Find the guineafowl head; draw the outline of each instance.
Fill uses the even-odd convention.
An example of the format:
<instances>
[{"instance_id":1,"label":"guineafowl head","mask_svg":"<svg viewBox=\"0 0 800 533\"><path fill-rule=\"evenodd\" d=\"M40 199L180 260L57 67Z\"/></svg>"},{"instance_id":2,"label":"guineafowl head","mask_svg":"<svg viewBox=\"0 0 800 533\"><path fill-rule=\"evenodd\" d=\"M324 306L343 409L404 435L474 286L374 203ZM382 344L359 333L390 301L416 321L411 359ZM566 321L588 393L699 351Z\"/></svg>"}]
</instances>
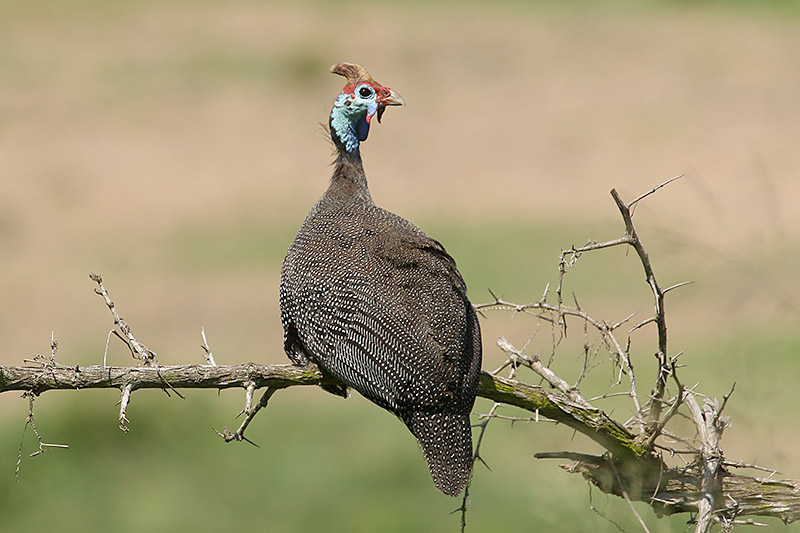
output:
<instances>
[{"instance_id":1,"label":"guineafowl head","mask_svg":"<svg viewBox=\"0 0 800 533\"><path fill-rule=\"evenodd\" d=\"M335 143L349 153L358 151L359 143L367 139L372 118L376 116L379 123L387 105L403 105L404 101L395 91L376 82L365 69L356 64L341 62L331 67L331 72L346 77L347 83L334 103L330 118L331 135Z\"/></svg>"}]
</instances>

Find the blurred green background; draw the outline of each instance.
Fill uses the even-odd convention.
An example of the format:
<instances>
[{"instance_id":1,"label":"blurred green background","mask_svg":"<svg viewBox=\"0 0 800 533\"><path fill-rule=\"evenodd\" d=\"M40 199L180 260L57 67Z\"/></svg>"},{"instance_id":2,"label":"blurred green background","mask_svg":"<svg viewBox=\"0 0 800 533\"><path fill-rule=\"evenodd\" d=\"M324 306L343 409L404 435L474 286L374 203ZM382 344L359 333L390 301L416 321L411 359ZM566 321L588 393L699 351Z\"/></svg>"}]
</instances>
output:
<instances>
[{"instance_id":1,"label":"blurred green background","mask_svg":"<svg viewBox=\"0 0 800 533\"><path fill-rule=\"evenodd\" d=\"M204 326L218 363L283 363L277 298L280 263L297 227L329 181L331 150L321 126L343 82L326 71L340 59L357 62L405 97L407 107L389 110L362 150L375 202L412 220L444 244L457 260L475 302L490 301L489 290L519 303L538 300L548 282L555 283L560 249L619 236L623 228L608 191L614 187L628 200L675 174L687 175L638 206L635 216L663 286L691 279L697 283L670 294L668 302L671 353L683 352L683 382L718 398L738 383L726 412L734 418L722 444L729 458L779 468L783 477L800 478L798 392L800 225L800 8L797 2L298 2L78 1L0 1L0 364L19 364L33 353L48 353L51 330L60 343L58 359L63 364L100 364L111 319L87 274L98 271L138 338L156 351L162 364L202 362L200 328ZM310 388L280 392L250 426L248 436L260 446L225 444L210 429L235 426L244 395L238 391L187 391L185 402L154 391L136 392L129 410L130 434L118 430L115 391L49 392L36 400L36 424L46 442L70 444L30 459L35 435L26 433L19 482L14 474L28 404L15 393L0 396L0 531L214 531L227 527L273 531L457 531L457 501L435 492L417 445L398 421L357 396L344 401ZM582 437L547 422L513 425L497 420L485 436L483 456L492 469L476 468L468 530L634 531L639 528L625 503L590 490L582 479L532 456L536 451L599 451ZM568 276L566 290L594 315L616 322L636 310L644 318L652 308L637 260L621 249L583 256ZM550 333L529 317L488 312L484 318L484 369L494 369L503 359L493 342L500 334L532 353L550 354ZM576 322L554 365L571 382L578 376L583 333ZM634 358L643 392L652 380L653 331L642 330L633 338ZM651 531L683 531L688 516L658 520L646 505L639 507ZM595 370L585 395L602 394L616 376L606 364ZM133 363L123 346L112 341L109 364ZM631 414L627 404L605 403L621 421ZM491 407L479 400L475 414Z\"/></svg>"}]
</instances>

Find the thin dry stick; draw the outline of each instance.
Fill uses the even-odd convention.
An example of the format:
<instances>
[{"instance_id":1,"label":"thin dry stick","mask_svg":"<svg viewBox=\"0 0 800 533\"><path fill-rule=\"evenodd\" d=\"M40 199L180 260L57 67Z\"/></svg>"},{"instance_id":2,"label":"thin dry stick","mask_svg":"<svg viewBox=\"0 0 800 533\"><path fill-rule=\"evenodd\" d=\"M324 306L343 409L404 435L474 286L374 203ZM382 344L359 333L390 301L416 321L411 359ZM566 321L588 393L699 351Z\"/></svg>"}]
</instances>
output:
<instances>
[{"instance_id":1,"label":"thin dry stick","mask_svg":"<svg viewBox=\"0 0 800 533\"><path fill-rule=\"evenodd\" d=\"M114 324L119 327L120 332L113 330L115 335L123 341L128 347L134 357L140 360L142 364L146 365L157 364L157 358L156 353L149 349L135 338L129 325L120 316L117 312L115 306L103 284L102 276L92 273L89 277L100 287L94 291L99 295L103 297L114 319Z\"/></svg>"},{"instance_id":2,"label":"thin dry stick","mask_svg":"<svg viewBox=\"0 0 800 533\"><path fill-rule=\"evenodd\" d=\"M497 416L495 413L502 404L496 400L488 414L478 416L484 420L477 425L480 429L473 456L473 467L478 462L482 463L487 469L492 470L483 458L480 453L482 443L489 423L491 419ZM469 491L472 480L471 478L464 491L461 507L452 512L460 512L461 516L461 533L465 533L466 529L466 518L469 502ZM516 352L512 350L511 352L507 352L509 356L505 364L501 368L510 367L509 379L515 379L518 368L517 361L518 357ZM538 422L538 410L537 412L537 420ZM499 338L498 344L501 342Z\"/></svg>"},{"instance_id":3,"label":"thin dry stick","mask_svg":"<svg viewBox=\"0 0 800 533\"><path fill-rule=\"evenodd\" d=\"M623 497L645 533L651 533L640 515L635 508L627 492L624 488L621 492ZM622 480L618 471L613 462L609 462L616 478L618 483L623 486Z\"/></svg>"},{"instance_id":4,"label":"thin dry stick","mask_svg":"<svg viewBox=\"0 0 800 533\"><path fill-rule=\"evenodd\" d=\"M474 465L479 462L483 464L487 469L491 470L487 463L480 454L481 445L490 419L501 404L496 401L490 410L489 414L478 426L480 430L475 446L473 457L473 473L474 471ZM466 515L470 504L469 491L472 482L471 478L464 490L460 507L451 513L460 513L460 519L461 533L465 533L466 529Z\"/></svg>"},{"instance_id":5,"label":"thin dry stick","mask_svg":"<svg viewBox=\"0 0 800 533\"><path fill-rule=\"evenodd\" d=\"M526 365L543 378L552 386L567 396L570 400L583 407L592 409L594 407L584 399L576 387L569 386L569 383L557 376L553 371L546 367L539 361L538 357L530 358L524 355L520 352L504 338L500 337L497 341L497 344L504 352L518 360L524 361Z\"/></svg>"},{"instance_id":6,"label":"thin dry stick","mask_svg":"<svg viewBox=\"0 0 800 533\"><path fill-rule=\"evenodd\" d=\"M667 353L667 333L666 316L664 308L664 299L665 293L660 287L656 279L648 254L639 238L633 222L630 207L636 202L678 178L673 178L652 189L629 204L624 203L615 189L611 189L611 194L621 214L625 224L626 234L638 256L645 272L647 282L653 292L655 306L654 321L657 325L658 351L656 355L659 365L656 381L651 397L655 401L651 401L647 429L648 434L652 434L658 426L662 408L659 400L663 398L670 369Z\"/></svg>"},{"instance_id":7,"label":"thin dry stick","mask_svg":"<svg viewBox=\"0 0 800 533\"><path fill-rule=\"evenodd\" d=\"M210 347L207 340L206 335L204 328L201 328L201 334L203 341L201 348L204 350L205 358L208 364L212 366L218 366L214 358Z\"/></svg>"},{"instance_id":8,"label":"thin dry stick","mask_svg":"<svg viewBox=\"0 0 800 533\"><path fill-rule=\"evenodd\" d=\"M683 177L686 174L680 174L661 183L650 190L642 194L638 197L627 204L627 207L630 208L634 207L638 202L647 197L655 193L660 189L673 182Z\"/></svg>"},{"instance_id":9,"label":"thin dry stick","mask_svg":"<svg viewBox=\"0 0 800 533\"><path fill-rule=\"evenodd\" d=\"M635 418L639 429L643 429L644 425L641 417L642 407L639 401L635 375L628 350L623 348L613 331L625 323L627 319L610 326L605 322L594 318L582 309L563 305L553 305L546 302L540 301L522 305L506 301L496 297L494 302L474 305L477 310L496 309L508 309L515 313L531 313L532 309L554 314L563 318L554 319L538 314L536 316L554 324L561 324L564 316L575 316L590 324L597 329L612 349L613 355L619 359L629 379L630 387L628 394L634 405Z\"/></svg>"},{"instance_id":10,"label":"thin dry stick","mask_svg":"<svg viewBox=\"0 0 800 533\"><path fill-rule=\"evenodd\" d=\"M255 382L251 381L246 384L246 401L245 408L240 414L245 414L245 418L240 426L235 432L231 433L226 426L222 432L213 430L227 442L234 441L245 441L258 447L258 445L244 436L244 432L259 410L267 406L270 397L279 389L274 387L267 387L256 406L252 408L252 399L256 387Z\"/></svg>"},{"instance_id":11,"label":"thin dry stick","mask_svg":"<svg viewBox=\"0 0 800 533\"><path fill-rule=\"evenodd\" d=\"M133 387L133 382L128 382L121 388L120 412L119 417L120 429L124 432L129 432L127 425L130 422L127 418L127 408L129 404Z\"/></svg>"},{"instance_id":12,"label":"thin dry stick","mask_svg":"<svg viewBox=\"0 0 800 533\"><path fill-rule=\"evenodd\" d=\"M114 324L119 327L119 331L112 329L106 341L106 348L103 359L103 366L106 367L109 341L112 333L128 347L133 357L139 360L143 365L154 367L164 386L162 390L169 395L168 388L182 399L186 399L172 384L161 375L158 365L157 354L135 338L130 327L120 316L116 311L116 307L103 283L102 276L91 272L89 278L99 285L95 293L102 296L114 319ZM131 394L135 387L135 381L126 380L121 387L119 426L122 431L128 432L127 408L131 399Z\"/></svg>"},{"instance_id":13,"label":"thin dry stick","mask_svg":"<svg viewBox=\"0 0 800 533\"><path fill-rule=\"evenodd\" d=\"M68 449L70 445L62 444L44 443L42 437L37 428L34 419L34 407L35 393L28 391L22 395L29 400L29 408L19 447L17 460L15 468L15 477L18 482L21 468L24 440L29 426L37 438L38 445L38 449L28 455L34 457L45 452L49 448L57 448ZM54 358L52 363L55 363Z\"/></svg>"}]
</instances>

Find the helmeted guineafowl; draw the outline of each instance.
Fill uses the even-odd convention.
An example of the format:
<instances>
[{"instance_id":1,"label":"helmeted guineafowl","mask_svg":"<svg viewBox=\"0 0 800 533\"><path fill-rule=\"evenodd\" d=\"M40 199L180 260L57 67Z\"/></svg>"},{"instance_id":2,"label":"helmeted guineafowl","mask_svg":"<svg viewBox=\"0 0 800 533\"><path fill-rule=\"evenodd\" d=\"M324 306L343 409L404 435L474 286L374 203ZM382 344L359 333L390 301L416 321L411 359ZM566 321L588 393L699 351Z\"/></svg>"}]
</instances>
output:
<instances>
[{"instance_id":1,"label":"helmeted guineafowl","mask_svg":"<svg viewBox=\"0 0 800 533\"><path fill-rule=\"evenodd\" d=\"M367 139L372 118L381 118L386 106L404 104L396 92L375 82L361 66L340 62L330 70L347 78L346 85L334 103L329 122L331 136L338 153L329 188L309 212L287 254L281 270L280 301L285 350L294 363L302 364L310 359L332 378L354 389L373 402L397 415L420 442L436 487L447 495L458 495L469 482L473 464L470 413L474 403L481 364L481 338L477 317L466 293L466 286L455 264L442 245L408 221L376 206L371 199L358 146Z\"/></svg>"}]
</instances>

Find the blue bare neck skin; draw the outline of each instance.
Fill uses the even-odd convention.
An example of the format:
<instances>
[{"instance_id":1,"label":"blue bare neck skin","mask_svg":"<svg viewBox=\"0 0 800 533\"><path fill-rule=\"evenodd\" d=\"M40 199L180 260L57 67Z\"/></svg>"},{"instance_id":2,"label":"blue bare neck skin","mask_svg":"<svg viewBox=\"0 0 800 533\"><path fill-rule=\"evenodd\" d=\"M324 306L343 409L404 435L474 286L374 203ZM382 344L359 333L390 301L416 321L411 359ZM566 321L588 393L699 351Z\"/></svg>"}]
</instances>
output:
<instances>
[{"instance_id":1,"label":"blue bare neck skin","mask_svg":"<svg viewBox=\"0 0 800 533\"><path fill-rule=\"evenodd\" d=\"M354 155L358 154L360 142L365 141L368 136L370 126L366 119L367 114L374 114L375 110L367 106L355 104L351 96L347 94L340 94L334 103L330 117L330 124L332 137L335 143L348 153Z\"/></svg>"}]
</instances>

